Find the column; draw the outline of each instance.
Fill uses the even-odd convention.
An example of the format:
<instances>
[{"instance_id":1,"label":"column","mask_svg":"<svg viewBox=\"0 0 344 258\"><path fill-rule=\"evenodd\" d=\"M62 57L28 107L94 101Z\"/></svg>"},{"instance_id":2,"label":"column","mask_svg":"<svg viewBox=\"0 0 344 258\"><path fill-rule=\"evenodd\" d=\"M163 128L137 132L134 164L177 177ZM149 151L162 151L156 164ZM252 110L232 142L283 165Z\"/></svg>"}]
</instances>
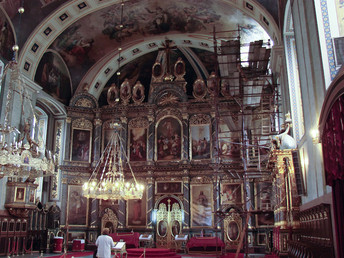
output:
<instances>
[{"instance_id":1,"label":"column","mask_svg":"<svg viewBox=\"0 0 344 258\"><path fill-rule=\"evenodd\" d=\"M69 117L66 118L66 123L65 140L66 138L65 145L65 160L70 160L70 155L71 137L71 125L72 119Z\"/></svg>"},{"instance_id":2,"label":"column","mask_svg":"<svg viewBox=\"0 0 344 258\"><path fill-rule=\"evenodd\" d=\"M190 201L189 203L190 197L190 180L187 169L184 170L184 175L182 179L183 181L183 199L184 211L184 215L183 228L188 229L190 228Z\"/></svg>"},{"instance_id":3,"label":"column","mask_svg":"<svg viewBox=\"0 0 344 258\"><path fill-rule=\"evenodd\" d=\"M147 228L154 230L153 229L153 225L152 216L154 205L154 186L155 181L153 177L151 176L147 178L147 183L146 187L147 195ZM154 173L152 171L148 171L148 174L151 175Z\"/></svg>"},{"instance_id":4,"label":"column","mask_svg":"<svg viewBox=\"0 0 344 258\"><path fill-rule=\"evenodd\" d=\"M149 123L148 129L147 150L148 152L147 157L147 161L148 165L152 165L154 162L154 153L155 135L155 118L153 115L149 114L150 115L147 115Z\"/></svg>"},{"instance_id":5,"label":"column","mask_svg":"<svg viewBox=\"0 0 344 258\"><path fill-rule=\"evenodd\" d=\"M183 139L183 142L181 159L183 163L187 163L189 159L189 125L188 120L189 116L187 113L183 113L182 116L183 120L182 121Z\"/></svg>"}]
</instances>

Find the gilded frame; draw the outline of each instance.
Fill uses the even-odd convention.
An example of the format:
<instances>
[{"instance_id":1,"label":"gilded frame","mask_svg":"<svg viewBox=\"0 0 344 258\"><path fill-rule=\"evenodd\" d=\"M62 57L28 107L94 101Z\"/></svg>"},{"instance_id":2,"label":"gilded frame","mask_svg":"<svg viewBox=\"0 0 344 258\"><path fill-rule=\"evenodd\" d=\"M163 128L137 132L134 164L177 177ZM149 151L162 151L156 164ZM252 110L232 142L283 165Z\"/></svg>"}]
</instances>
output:
<instances>
[{"instance_id":1,"label":"gilded frame","mask_svg":"<svg viewBox=\"0 0 344 258\"><path fill-rule=\"evenodd\" d=\"M241 183L222 183L221 186L221 205L236 204L234 205L242 204L243 202L243 187Z\"/></svg>"},{"instance_id":2,"label":"gilded frame","mask_svg":"<svg viewBox=\"0 0 344 258\"><path fill-rule=\"evenodd\" d=\"M214 222L213 219L213 184L196 184L191 186L190 192L191 206L190 208L191 212L191 228L203 227L202 228L208 227L212 227Z\"/></svg>"},{"instance_id":3,"label":"gilded frame","mask_svg":"<svg viewBox=\"0 0 344 258\"><path fill-rule=\"evenodd\" d=\"M25 202L26 190L26 189L27 188L23 187L16 186L15 189L15 193L14 202Z\"/></svg>"},{"instance_id":4,"label":"gilded frame","mask_svg":"<svg viewBox=\"0 0 344 258\"><path fill-rule=\"evenodd\" d=\"M157 181L155 183L155 194L183 194L183 181L165 181L161 182Z\"/></svg>"},{"instance_id":5,"label":"gilded frame","mask_svg":"<svg viewBox=\"0 0 344 258\"><path fill-rule=\"evenodd\" d=\"M168 115L163 117L156 123L155 138L155 161L177 161L182 159L183 137L183 126L179 118L172 116ZM175 139L178 138L180 139L173 143L169 146L170 141ZM175 143L176 145L174 148L173 144ZM164 126L160 126L163 124ZM178 148L178 144L180 145Z\"/></svg>"},{"instance_id":6,"label":"gilded frame","mask_svg":"<svg viewBox=\"0 0 344 258\"><path fill-rule=\"evenodd\" d=\"M146 228L147 224L147 198L147 194L146 187L143 193L142 199L128 200L126 203L126 227L129 228ZM137 220L135 220L134 216L137 216Z\"/></svg>"},{"instance_id":7,"label":"gilded frame","mask_svg":"<svg viewBox=\"0 0 344 258\"><path fill-rule=\"evenodd\" d=\"M88 225L88 219L89 203L87 198L82 196L82 185L68 185L67 211L67 216L66 214L68 225L73 226L79 227L83 227Z\"/></svg>"}]
</instances>

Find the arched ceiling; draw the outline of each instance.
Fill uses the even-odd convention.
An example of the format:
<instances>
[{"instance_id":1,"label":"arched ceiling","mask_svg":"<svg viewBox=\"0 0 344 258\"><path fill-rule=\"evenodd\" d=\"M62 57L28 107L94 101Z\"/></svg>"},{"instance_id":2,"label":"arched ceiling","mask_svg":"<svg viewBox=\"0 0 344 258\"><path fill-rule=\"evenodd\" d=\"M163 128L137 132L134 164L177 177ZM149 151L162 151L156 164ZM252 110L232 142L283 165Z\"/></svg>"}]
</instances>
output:
<instances>
[{"instance_id":1,"label":"arched ceiling","mask_svg":"<svg viewBox=\"0 0 344 258\"><path fill-rule=\"evenodd\" d=\"M26 11L20 16L15 10L20 6L21 0L5 0L1 5L12 22L16 31L16 40L20 45L20 49L18 61L23 74L40 84L39 76L44 68L43 61L53 56L62 68L67 79L64 81L71 84L70 94L69 98L78 91L85 88L98 99L104 89L114 77L118 67L118 60L121 59L120 66L130 65L136 58L147 62L147 57L157 58L159 50L166 39L172 40L191 67L195 68L194 64L200 60L199 54L214 50L214 34L219 45L222 37L238 37L237 31L240 26L240 39L243 44L262 39L266 42L269 38L274 45L279 45L281 41L279 29L274 18L276 13L271 14L267 10L276 11L270 0L251 1L239 0L190 0L178 1L136 0L123 1L113 0L26 0L24 6ZM206 66L201 64L194 72L198 78L201 72L205 75ZM219 34L218 31L232 31L236 31ZM263 7L264 3L268 4L268 8ZM124 29L119 29L122 22Z\"/></svg>"}]
</instances>

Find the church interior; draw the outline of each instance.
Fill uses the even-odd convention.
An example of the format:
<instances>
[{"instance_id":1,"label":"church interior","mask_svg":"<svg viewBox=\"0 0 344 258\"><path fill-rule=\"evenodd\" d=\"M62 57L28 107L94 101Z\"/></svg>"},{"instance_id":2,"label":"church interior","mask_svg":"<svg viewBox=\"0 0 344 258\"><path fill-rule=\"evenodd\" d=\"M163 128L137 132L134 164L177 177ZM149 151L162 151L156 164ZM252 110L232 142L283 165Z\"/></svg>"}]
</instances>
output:
<instances>
[{"instance_id":1,"label":"church interior","mask_svg":"<svg viewBox=\"0 0 344 258\"><path fill-rule=\"evenodd\" d=\"M121 256L143 257L196 257L207 254L212 257L281 257L344 257L344 160L343 156L344 128L344 71L341 67L344 61L344 2L339 0L189 0L169 2L152 0L0 0L0 257L37 253L46 255L97 249L94 243L104 228L108 228Z\"/></svg>"}]
</instances>

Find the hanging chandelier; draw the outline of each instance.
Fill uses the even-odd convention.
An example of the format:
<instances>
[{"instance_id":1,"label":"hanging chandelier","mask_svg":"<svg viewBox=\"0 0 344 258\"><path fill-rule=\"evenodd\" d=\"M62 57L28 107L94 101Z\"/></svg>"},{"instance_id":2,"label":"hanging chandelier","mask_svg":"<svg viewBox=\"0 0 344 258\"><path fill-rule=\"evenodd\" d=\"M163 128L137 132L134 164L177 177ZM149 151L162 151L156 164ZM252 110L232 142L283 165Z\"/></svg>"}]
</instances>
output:
<instances>
[{"instance_id":1,"label":"hanging chandelier","mask_svg":"<svg viewBox=\"0 0 344 258\"><path fill-rule=\"evenodd\" d=\"M83 195L88 198L108 200L121 199L125 200L134 199L141 199L144 191L144 186L138 183L136 179L125 152L123 149L123 141L119 134L120 126L118 123L114 123L110 125L114 131L109 142L103 152L90 178L83 186ZM127 163L133 178L133 182L125 181L123 166Z\"/></svg>"},{"instance_id":2,"label":"hanging chandelier","mask_svg":"<svg viewBox=\"0 0 344 258\"><path fill-rule=\"evenodd\" d=\"M0 124L0 178L5 176L12 177L28 177L32 178L55 175L55 156L49 151L45 151L45 149L43 154L39 148L39 144L34 141L31 136L31 131L30 118L24 122L23 131L21 132L14 126L10 125L9 117L14 111L14 104L11 109L11 104L13 104L14 94L19 93L21 104L21 111L20 115L25 121L25 103L27 98L31 109L34 123L36 122L34 111L23 80L20 75L16 61L12 61L8 64L7 64L4 70L3 79L8 74L10 77L8 90L6 98L6 102L4 120L2 124ZM7 73L10 69L11 73Z\"/></svg>"}]
</instances>

